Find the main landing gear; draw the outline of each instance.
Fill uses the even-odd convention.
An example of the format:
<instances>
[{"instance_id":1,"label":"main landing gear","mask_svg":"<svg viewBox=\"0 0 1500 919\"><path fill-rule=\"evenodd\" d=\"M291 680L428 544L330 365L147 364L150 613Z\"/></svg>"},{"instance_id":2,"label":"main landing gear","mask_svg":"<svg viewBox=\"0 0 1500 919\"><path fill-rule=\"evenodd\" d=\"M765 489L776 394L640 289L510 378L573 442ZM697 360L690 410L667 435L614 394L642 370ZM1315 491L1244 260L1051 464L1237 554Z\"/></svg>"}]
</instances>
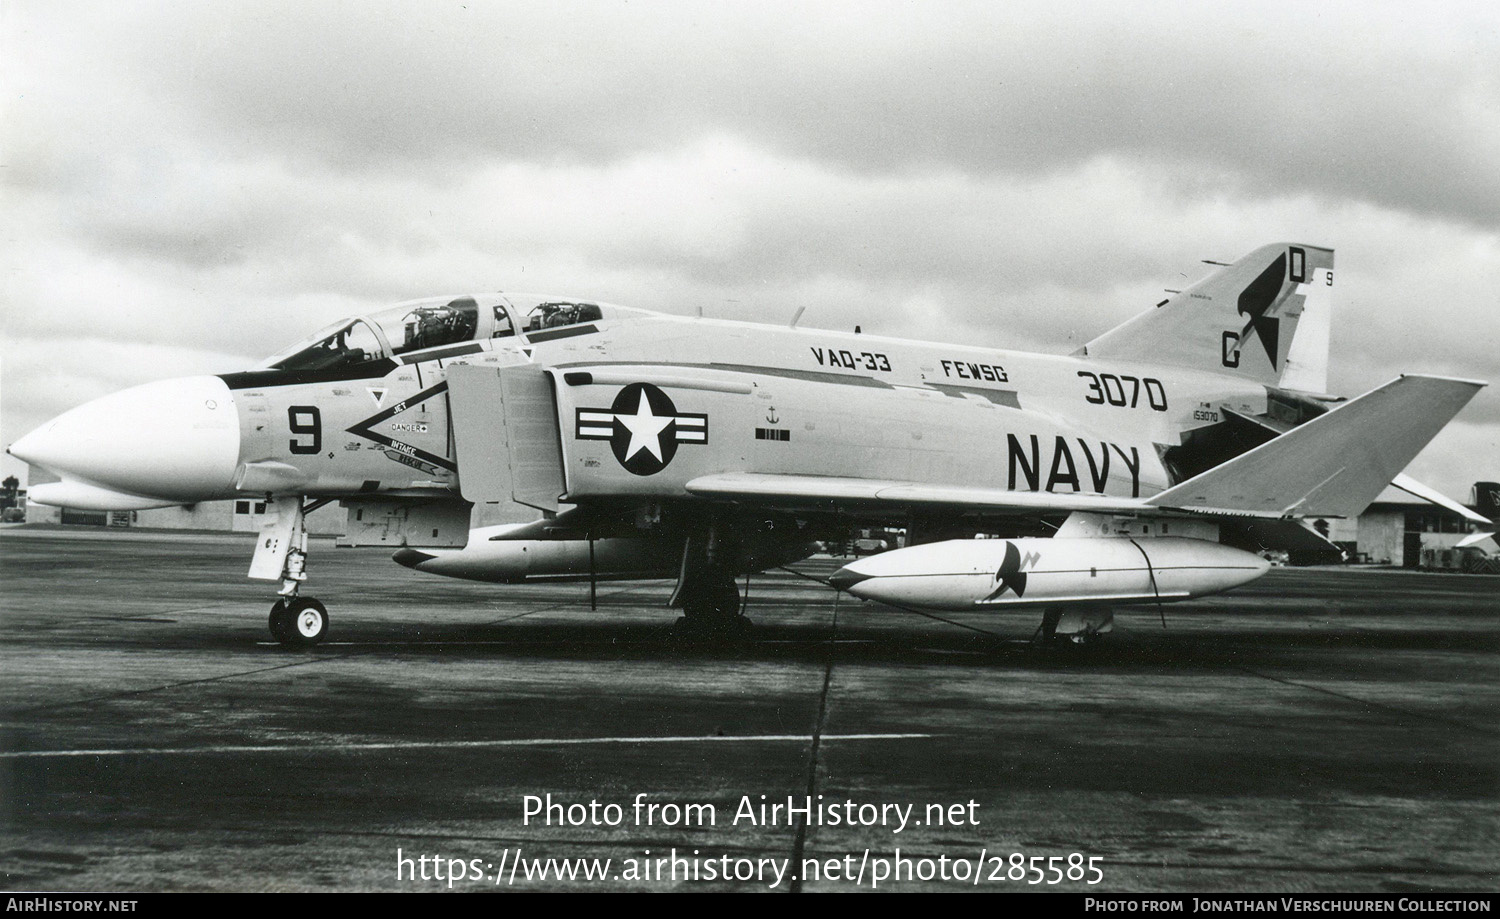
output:
<instances>
[{"instance_id":1,"label":"main landing gear","mask_svg":"<svg viewBox=\"0 0 1500 919\"><path fill-rule=\"evenodd\" d=\"M725 536L722 525L716 522L703 534L691 534L685 541L683 561L677 587L668 606L682 608L683 616L674 623L674 632L685 637L716 640L741 638L752 632L753 624L741 611L741 594L734 580L737 549Z\"/></svg>"},{"instance_id":2,"label":"main landing gear","mask_svg":"<svg viewBox=\"0 0 1500 919\"><path fill-rule=\"evenodd\" d=\"M1113 611L1107 608L1097 607L1056 607L1046 607L1038 635L1039 643L1045 646L1063 646L1069 644L1076 646L1088 646L1097 643L1100 636L1113 630Z\"/></svg>"},{"instance_id":3,"label":"main landing gear","mask_svg":"<svg viewBox=\"0 0 1500 919\"><path fill-rule=\"evenodd\" d=\"M673 625L674 631L685 637L715 639L733 639L748 636L753 630L754 624L748 617L739 612L741 599L739 591L732 578L726 580L717 579L712 583L705 585L703 593L684 602L683 615Z\"/></svg>"},{"instance_id":4,"label":"main landing gear","mask_svg":"<svg viewBox=\"0 0 1500 919\"><path fill-rule=\"evenodd\" d=\"M273 640L286 647L309 648L324 640L328 631L329 617L325 606L318 599L297 596L301 583L306 580L307 534L304 515L331 501L324 498L304 505L300 496L273 498L268 503L272 512L262 526L249 576L253 578L281 581L280 597L270 609L269 627Z\"/></svg>"}]
</instances>

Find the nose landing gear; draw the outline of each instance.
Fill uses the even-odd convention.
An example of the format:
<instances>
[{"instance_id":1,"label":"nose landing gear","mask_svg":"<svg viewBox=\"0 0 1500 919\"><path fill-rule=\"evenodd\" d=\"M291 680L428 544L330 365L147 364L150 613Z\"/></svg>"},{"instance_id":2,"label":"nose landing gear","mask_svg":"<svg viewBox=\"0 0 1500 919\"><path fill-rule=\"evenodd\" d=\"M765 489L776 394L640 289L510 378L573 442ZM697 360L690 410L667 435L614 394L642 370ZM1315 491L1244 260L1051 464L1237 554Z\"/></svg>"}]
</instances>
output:
<instances>
[{"instance_id":1,"label":"nose landing gear","mask_svg":"<svg viewBox=\"0 0 1500 919\"><path fill-rule=\"evenodd\" d=\"M327 634L329 619L326 607L317 599L297 596L301 583L306 580L307 533L304 515L328 503L331 499L317 500L304 505L300 496L285 496L268 500L273 512L263 525L249 574L251 578L281 581L280 598L269 611L269 629L274 640L285 647L308 648L320 643Z\"/></svg>"}]
</instances>

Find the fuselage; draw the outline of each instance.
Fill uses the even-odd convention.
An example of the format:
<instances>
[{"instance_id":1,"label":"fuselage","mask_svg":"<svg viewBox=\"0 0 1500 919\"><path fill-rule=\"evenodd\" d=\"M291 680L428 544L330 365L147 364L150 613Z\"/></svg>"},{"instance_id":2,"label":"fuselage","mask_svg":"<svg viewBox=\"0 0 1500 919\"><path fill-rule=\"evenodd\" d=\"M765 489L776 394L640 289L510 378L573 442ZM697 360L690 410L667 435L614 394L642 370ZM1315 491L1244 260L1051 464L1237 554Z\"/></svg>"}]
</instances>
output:
<instances>
[{"instance_id":1,"label":"fuselage","mask_svg":"<svg viewBox=\"0 0 1500 919\"><path fill-rule=\"evenodd\" d=\"M720 320L696 319L628 310L615 317L527 334L464 341L331 370L268 369L156 384L108 397L105 408L82 406L14 445L13 452L54 469L76 490L91 488L169 504L273 493L333 497L380 494L459 496L462 459L455 443L446 376L454 365L545 368L553 378L568 501L631 495L653 500L686 498L685 483L698 476L729 471L917 481L1027 491L1096 493L1122 497L1150 496L1172 483L1161 450L1180 442L1183 432L1217 422L1222 405L1254 414L1266 411L1267 388L1240 379L1185 369ZM614 403L635 380L647 383L669 398L673 428L636 443L627 463L609 437L612 419L638 408ZM88 426L88 457L73 464L62 445ZM174 431L169 451L150 444L162 429ZM162 482L152 482L152 451L161 458ZM204 468L183 469L184 455ZM214 443L194 452L194 438ZM110 475L111 464L130 474Z\"/></svg>"}]
</instances>

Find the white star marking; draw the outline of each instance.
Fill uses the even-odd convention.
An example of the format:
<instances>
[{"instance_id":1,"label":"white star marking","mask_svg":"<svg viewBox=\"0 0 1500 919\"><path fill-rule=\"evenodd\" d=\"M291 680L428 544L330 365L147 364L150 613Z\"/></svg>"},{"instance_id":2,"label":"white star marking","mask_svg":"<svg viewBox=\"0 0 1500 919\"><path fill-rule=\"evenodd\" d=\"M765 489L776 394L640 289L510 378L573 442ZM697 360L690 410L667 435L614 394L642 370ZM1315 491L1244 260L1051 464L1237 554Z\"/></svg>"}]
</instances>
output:
<instances>
[{"instance_id":1,"label":"white star marking","mask_svg":"<svg viewBox=\"0 0 1500 919\"><path fill-rule=\"evenodd\" d=\"M635 415L616 414L616 418L627 427L631 434L630 442L625 455L627 461L643 449L648 450L661 462L664 458L661 445L661 432L675 419L671 416L661 417L652 414L647 394L643 389L639 395L639 400Z\"/></svg>"}]
</instances>

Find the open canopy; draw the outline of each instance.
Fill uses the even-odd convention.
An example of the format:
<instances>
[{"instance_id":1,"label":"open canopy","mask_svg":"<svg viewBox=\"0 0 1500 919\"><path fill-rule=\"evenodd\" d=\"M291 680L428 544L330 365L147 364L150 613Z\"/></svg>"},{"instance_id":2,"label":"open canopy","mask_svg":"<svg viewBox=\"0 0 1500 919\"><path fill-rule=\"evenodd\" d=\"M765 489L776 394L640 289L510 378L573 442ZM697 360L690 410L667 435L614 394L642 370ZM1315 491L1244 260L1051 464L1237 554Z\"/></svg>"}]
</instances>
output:
<instances>
[{"instance_id":1,"label":"open canopy","mask_svg":"<svg viewBox=\"0 0 1500 919\"><path fill-rule=\"evenodd\" d=\"M499 293L486 295L433 298L406 302L367 316L344 319L329 326L264 360L261 368L288 370L324 370L337 369L446 345L515 335L610 318L640 311L572 298Z\"/></svg>"}]
</instances>

